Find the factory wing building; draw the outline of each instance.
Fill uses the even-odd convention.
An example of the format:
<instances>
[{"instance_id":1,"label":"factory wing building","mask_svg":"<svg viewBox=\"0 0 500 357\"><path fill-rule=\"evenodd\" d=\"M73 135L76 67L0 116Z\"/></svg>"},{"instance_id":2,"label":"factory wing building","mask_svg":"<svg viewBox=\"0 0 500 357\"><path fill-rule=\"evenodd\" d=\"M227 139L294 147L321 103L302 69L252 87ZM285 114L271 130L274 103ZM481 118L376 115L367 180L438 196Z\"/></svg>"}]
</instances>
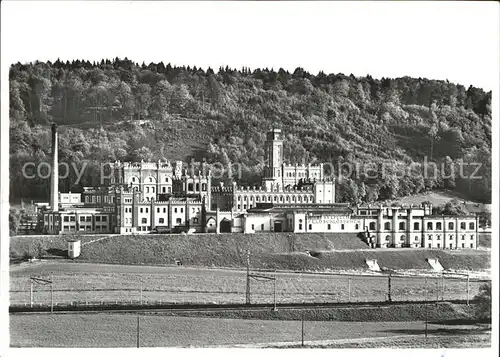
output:
<instances>
[{"instance_id":1,"label":"factory wing building","mask_svg":"<svg viewBox=\"0 0 500 357\"><path fill-rule=\"evenodd\" d=\"M52 173L50 206L41 211L43 232L49 234L73 234L78 233L127 234L168 233L188 232L193 233L228 233L283 232L308 233L314 232L355 233L371 247L417 247L449 249L466 248L477 248L477 216L434 216L430 205L414 207L353 206L335 202L335 178L325 176L323 164L316 165L285 162L283 156L283 135L280 129L273 129L266 134L265 153L266 162L260 187L240 187L234 182L228 186L220 185L212 186L212 175L209 165L203 166L195 172L181 161L169 162L116 162L110 165L111 171L106 184L101 187L85 187L82 193L62 193L58 192L57 153L58 134L57 127L52 125Z\"/></svg>"}]
</instances>

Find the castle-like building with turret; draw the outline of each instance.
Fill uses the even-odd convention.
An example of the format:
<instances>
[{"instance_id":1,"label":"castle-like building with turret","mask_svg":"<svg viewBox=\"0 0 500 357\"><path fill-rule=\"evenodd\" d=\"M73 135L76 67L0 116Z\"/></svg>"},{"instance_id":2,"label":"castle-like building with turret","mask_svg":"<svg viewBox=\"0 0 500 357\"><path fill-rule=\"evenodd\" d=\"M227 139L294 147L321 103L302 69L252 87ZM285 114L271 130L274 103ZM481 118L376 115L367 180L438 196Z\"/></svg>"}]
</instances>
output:
<instances>
[{"instance_id":1,"label":"castle-like building with turret","mask_svg":"<svg viewBox=\"0 0 500 357\"><path fill-rule=\"evenodd\" d=\"M57 180L52 180L52 193L50 206L42 212L43 230L47 234L84 233L131 234L188 232L223 233L287 232L304 233L350 233L363 238L370 247L419 247L445 249L477 248L478 236L478 220L476 216L452 216L432 215L432 205L391 207L363 205L352 206L335 202L335 179L324 176L323 165L290 165L283 161L283 136L280 129L274 129L268 132L265 144L266 162L260 187L240 187L234 182L228 186L220 185L212 186L212 175L209 167L202 167L197 173L187 169L181 161L167 162L113 163L107 186L95 188L87 187L83 193L58 193ZM53 164L57 167L57 129L53 126Z\"/></svg>"}]
</instances>

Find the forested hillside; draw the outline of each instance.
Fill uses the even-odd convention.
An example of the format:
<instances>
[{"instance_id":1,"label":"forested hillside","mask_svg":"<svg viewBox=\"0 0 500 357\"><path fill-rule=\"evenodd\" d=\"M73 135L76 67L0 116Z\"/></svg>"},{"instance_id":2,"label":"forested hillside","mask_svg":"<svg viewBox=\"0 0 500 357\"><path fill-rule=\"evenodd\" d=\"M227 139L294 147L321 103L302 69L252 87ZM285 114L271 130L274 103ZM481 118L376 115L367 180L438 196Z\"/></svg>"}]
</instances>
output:
<instances>
[{"instance_id":1,"label":"forested hillside","mask_svg":"<svg viewBox=\"0 0 500 357\"><path fill-rule=\"evenodd\" d=\"M11 199L23 197L48 198L49 179L25 179L21 170L25 162L50 162L50 124L54 122L60 125L60 161L73 163L79 168L86 165L82 181L76 186L72 170L69 180L61 180L61 190L78 190L79 186L98 184L99 163L114 161L174 159L243 164L243 177L238 180L245 185L258 184L263 165L265 132L273 126L283 128L286 138L284 155L291 162L311 162L348 163L388 165L384 175L367 177L363 175L339 180L338 201L371 201L395 198L437 188L452 189L478 201L489 203L491 194L491 92L442 81L408 77L375 79L370 76L363 77L320 73L315 76L298 67L293 73L280 69L203 70L195 67L174 67L162 64L138 65L129 60L117 59L92 63L84 61L20 64L12 65L10 71L10 151ZM479 179L462 178L476 171L476 165L462 166L462 176L459 170L461 160L467 163L482 163L481 167L475 174ZM432 164L425 169L424 163L432 161L439 165L435 175ZM401 170L412 163L421 164L402 174Z\"/></svg>"}]
</instances>

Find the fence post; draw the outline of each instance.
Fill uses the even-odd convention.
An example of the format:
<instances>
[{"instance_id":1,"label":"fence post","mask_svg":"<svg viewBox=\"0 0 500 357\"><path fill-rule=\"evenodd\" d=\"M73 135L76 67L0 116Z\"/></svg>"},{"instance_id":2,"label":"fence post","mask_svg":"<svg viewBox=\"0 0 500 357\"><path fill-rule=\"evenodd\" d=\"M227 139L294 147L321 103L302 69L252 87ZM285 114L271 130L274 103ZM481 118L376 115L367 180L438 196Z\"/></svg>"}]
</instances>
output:
<instances>
[{"instance_id":1,"label":"fence post","mask_svg":"<svg viewBox=\"0 0 500 357\"><path fill-rule=\"evenodd\" d=\"M391 291L391 283L392 273L389 273L388 282L388 302L392 302Z\"/></svg>"},{"instance_id":2,"label":"fence post","mask_svg":"<svg viewBox=\"0 0 500 357\"><path fill-rule=\"evenodd\" d=\"M30 277L30 307L33 308L33 282Z\"/></svg>"},{"instance_id":3,"label":"fence post","mask_svg":"<svg viewBox=\"0 0 500 357\"><path fill-rule=\"evenodd\" d=\"M439 300L439 277L437 277L436 280L436 302L440 301Z\"/></svg>"},{"instance_id":4,"label":"fence post","mask_svg":"<svg viewBox=\"0 0 500 357\"><path fill-rule=\"evenodd\" d=\"M304 344L304 313L302 310L301 319L301 345L303 348Z\"/></svg>"},{"instance_id":5,"label":"fence post","mask_svg":"<svg viewBox=\"0 0 500 357\"><path fill-rule=\"evenodd\" d=\"M467 273L467 280L466 284L467 294L467 305L469 305L469 273Z\"/></svg>"},{"instance_id":6,"label":"fence post","mask_svg":"<svg viewBox=\"0 0 500 357\"><path fill-rule=\"evenodd\" d=\"M441 278L441 282L442 282L441 286L442 290L442 301L444 301L445 287L445 282L444 275L442 272Z\"/></svg>"},{"instance_id":7,"label":"fence post","mask_svg":"<svg viewBox=\"0 0 500 357\"><path fill-rule=\"evenodd\" d=\"M348 276L348 302L351 302L351 276Z\"/></svg>"},{"instance_id":8,"label":"fence post","mask_svg":"<svg viewBox=\"0 0 500 357\"><path fill-rule=\"evenodd\" d=\"M138 314L137 319L137 348L139 348L140 344L140 319Z\"/></svg>"},{"instance_id":9,"label":"fence post","mask_svg":"<svg viewBox=\"0 0 500 357\"><path fill-rule=\"evenodd\" d=\"M277 311L276 293L276 269L274 272L274 280L273 278L274 282L273 281L274 285L273 292L274 300L274 306L273 310L276 311Z\"/></svg>"},{"instance_id":10,"label":"fence post","mask_svg":"<svg viewBox=\"0 0 500 357\"><path fill-rule=\"evenodd\" d=\"M140 283L140 305L144 304L143 303L143 295L142 284L142 280Z\"/></svg>"}]
</instances>

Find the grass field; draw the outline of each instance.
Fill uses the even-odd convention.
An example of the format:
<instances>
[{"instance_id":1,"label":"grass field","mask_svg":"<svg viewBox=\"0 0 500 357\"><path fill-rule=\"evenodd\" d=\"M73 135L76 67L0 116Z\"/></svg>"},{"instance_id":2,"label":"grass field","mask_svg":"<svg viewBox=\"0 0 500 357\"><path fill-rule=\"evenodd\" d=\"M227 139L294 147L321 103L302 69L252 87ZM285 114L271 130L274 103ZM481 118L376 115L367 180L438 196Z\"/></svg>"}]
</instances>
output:
<instances>
[{"instance_id":1,"label":"grass field","mask_svg":"<svg viewBox=\"0 0 500 357\"><path fill-rule=\"evenodd\" d=\"M324 234L262 233L260 234L225 234L167 235L115 236L84 245L78 261L119 264L160 265L173 265L176 260L181 260L183 265L209 267L244 267L246 263L246 251L250 250L253 267L267 269L305 270L366 269L365 259L377 259L380 266L392 269L429 269L426 258L438 258L446 269L467 270L490 269L490 250L438 250L401 248L397 249L370 249L354 234ZM10 244L11 260L19 259L31 251L44 251L48 255L59 257L64 256L68 237L62 236L11 237ZM96 236L83 236L81 241L86 244ZM304 253L310 251L311 255Z\"/></svg>"},{"instance_id":2,"label":"grass field","mask_svg":"<svg viewBox=\"0 0 500 357\"><path fill-rule=\"evenodd\" d=\"M253 346L264 343L299 342L301 338L301 321L276 321L181 317L156 315L140 316L140 347L149 347L230 346L240 344ZM10 315L10 343L12 347L137 347L137 316L130 314L68 314ZM389 322L349 322L327 321L305 321L305 341L310 344L314 341L365 338L387 338L399 336L423 336L425 325L423 321ZM469 324L463 325L455 325L433 323L429 325L429 335L463 336L484 333L484 327Z\"/></svg>"},{"instance_id":3,"label":"grass field","mask_svg":"<svg viewBox=\"0 0 500 357\"><path fill-rule=\"evenodd\" d=\"M66 304L74 301L81 303L118 302L138 303L142 297L144 302L225 303L245 303L246 275L245 270L210 269L179 267L132 266L62 262L39 262L13 266L10 270L10 304L28 304L30 300L30 276L37 276L52 279L54 286L53 298L55 303ZM388 276L363 276L351 275L351 282L346 275L324 275L289 272L291 273L277 273L276 290L276 302L349 302L349 287L352 301L385 301L388 293ZM417 301L426 299L465 299L467 295L467 284L465 280L444 279L444 289L440 279L419 277L392 277L391 282L391 296L394 301ZM251 300L256 303L273 303L273 282L251 281ZM34 285L34 304L50 304L50 285ZM480 282L470 281L468 295L472 298L479 290ZM274 273L265 273L271 277Z\"/></svg>"}]
</instances>

